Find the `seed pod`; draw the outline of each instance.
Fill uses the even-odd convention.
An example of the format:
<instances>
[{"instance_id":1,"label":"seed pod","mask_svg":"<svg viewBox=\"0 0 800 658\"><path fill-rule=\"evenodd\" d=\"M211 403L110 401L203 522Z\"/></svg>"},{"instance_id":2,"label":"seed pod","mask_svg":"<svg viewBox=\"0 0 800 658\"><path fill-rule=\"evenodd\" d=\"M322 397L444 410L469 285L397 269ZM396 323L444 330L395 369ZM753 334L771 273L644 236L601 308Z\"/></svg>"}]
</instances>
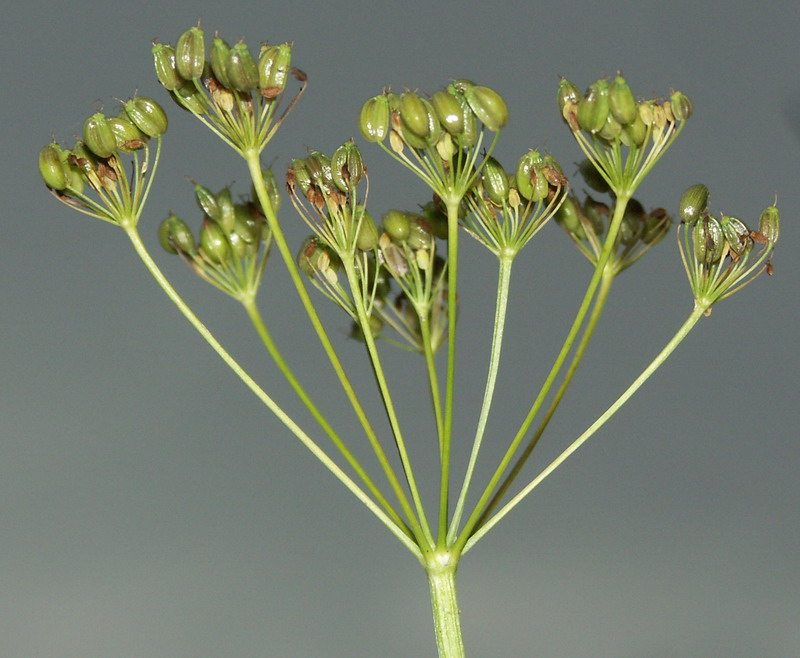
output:
<instances>
[{"instance_id":1,"label":"seed pod","mask_svg":"<svg viewBox=\"0 0 800 658\"><path fill-rule=\"evenodd\" d=\"M257 245L260 239L262 228L264 225L260 217L255 216L248 207L242 204L235 204L234 209L234 215L233 232L237 234L243 241L249 245Z\"/></svg>"},{"instance_id":2,"label":"seed pod","mask_svg":"<svg viewBox=\"0 0 800 658\"><path fill-rule=\"evenodd\" d=\"M224 87L230 89L230 84L226 70L228 56L230 52L230 47L226 41L219 36L215 36L212 42L209 59L212 73L218 82Z\"/></svg>"},{"instance_id":3,"label":"seed pod","mask_svg":"<svg viewBox=\"0 0 800 658\"><path fill-rule=\"evenodd\" d=\"M112 129L105 115L101 113L95 113L84 122L83 129L83 140L87 147L97 156L101 158L108 158L115 152L117 147L116 138Z\"/></svg>"},{"instance_id":4,"label":"seed pod","mask_svg":"<svg viewBox=\"0 0 800 658\"><path fill-rule=\"evenodd\" d=\"M731 250L740 256L753 242L750 236L750 231L740 219L731 216L723 215L720 220L720 224L723 235Z\"/></svg>"},{"instance_id":5,"label":"seed pod","mask_svg":"<svg viewBox=\"0 0 800 658\"><path fill-rule=\"evenodd\" d=\"M386 94L381 94L366 101L362 107L359 120L359 129L366 140L370 142L380 142L384 140L389 131L390 126L389 105L389 100Z\"/></svg>"},{"instance_id":6,"label":"seed pod","mask_svg":"<svg viewBox=\"0 0 800 658\"><path fill-rule=\"evenodd\" d=\"M303 196L307 198L310 188L311 190L312 180L304 160L300 159L293 159L289 174L287 174L287 178L291 178L294 182L294 186L300 189Z\"/></svg>"},{"instance_id":7,"label":"seed pod","mask_svg":"<svg viewBox=\"0 0 800 658\"><path fill-rule=\"evenodd\" d=\"M679 213L682 223L692 226L695 225L700 216L706 211L709 193L708 188L702 184L695 184L687 189L683 194L679 203Z\"/></svg>"},{"instance_id":8,"label":"seed pod","mask_svg":"<svg viewBox=\"0 0 800 658\"><path fill-rule=\"evenodd\" d=\"M399 98L399 111L404 138L412 148L422 148L435 144L438 140L441 133L441 127L431 104L414 92L404 92ZM419 144L415 137L424 143Z\"/></svg>"},{"instance_id":9,"label":"seed pod","mask_svg":"<svg viewBox=\"0 0 800 658\"><path fill-rule=\"evenodd\" d=\"M292 47L288 42L275 46L263 46L258 62L259 84L262 94L267 98L274 98L285 89L291 67Z\"/></svg>"},{"instance_id":10,"label":"seed pod","mask_svg":"<svg viewBox=\"0 0 800 658\"><path fill-rule=\"evenodd\" d=\"M670 105L673 116L680 121L685 121L693 114L693 105L688 96L680 92L674 92L670 98Z\"/></svg>"},{"instance_id":11,"label":"seed pod","mask_svg":"<svg viewBox=\"0 0 800 658\"><path fill-rule=\"evenodd\" d=\"M646 227L646 216L643 207L640 202L635 199L631 199L626 207L620 227L619 234L620 242L625 246L631 246L642 236Z\"/></svg>"},{"instance_id":12,"label":"seed pod","mask_svg":"<svg viewBox=\"0 0 800 658\"><path fill-rule=\"evenodd\" d=\"M205 53L204 32L198 25L190 28L179 37L175 48L176 56L176 68L181 77L187 80L193 80L198 79L202 76L205 63Z\"/></svg>"},{"instance_id":13,"label":"seed pod","mask_svg":"<svg viewBox=\"0 0 800 658\"><path fill-rule=\"evenodd\" d=\"M622 76L618 74L611 83L609 87L609 105L610 113L618 123L624 126L632 123L635 119L637 112L637 106L632 92L627 82Z\"/></svg>"},{"instance_id":14,"label":"seed pod","mask_svg":"<svg viewBox=\"0 0 800 658\"><path fill-rule=\"evenodd\" d=\"M216 205L219 211L219 218L214 218L217 223L222 227L224 231L228 233L233 230L235 219L235 206L230 189L226 187L221 190L216 196Z\"/></svg>"},{"instance_id":15,"label":"seed pod","mask_svg":"<svg viewBox=\"0 0 800 658\"><path fill-rule=\"evenodd\" d=\"M543 161L539 152L531 150L526 153L519 159L516 171L516 188L521 196L531 201L535 194L535 185L537 174L535 168L541 167Z\"/></svg>"},{"instance_id":16,"label":"seed pod","mask_svg":"<svg viewBox=\"0 0 800 658\"><path fill-rule=\"evenodd\" d=\"M622 130L622 126L614 117L610 112L607 116L606 121L602 129L597 133L600 137L610 143L615 142L621 134Z\"/></svg>"},{"instance_id":17,"label":"seed pod","mask_svg":"<svg viewBox=\"0 0 800 658\"><path fill-rule=\"evenodd\" d=\"M491 201L495 204L501 206L508 200L509 190L509 185L508 176L500 163L492 157L486 158L481 174L484 190Z\"/></svg>"},{"instance_id":18,"label":"seed pod","mask_svg":"<svg viewBox=\"0 0 800 658\"><path fill-rule=\"evenodd\" d=\"M632 123L624 127L620 135L620 140L627 146L634 146L640 148L644 145L647 137L647 126L641 117L640 113L637 113L637 116Z\"/></svg>"},{"instance_id":19,"label":"seed pod","mask_svg":"<svg viewBox=\"0 0 800 658\"><path fill-rule=\"evenodd\" d=\"M116 140L117 149L122 152L129 153L144 147L148 137L142 132L125 116L109 117L107 120L115 136Z\"/></svg>"},{"instance_id":20,"label":"seed pod","mask_svg":"<svg viewBox=\"0 0 800 658\"><path fill-rule=\"evenodd\" d=\"M579 102L577 109L577 119L578 123L583 130L593 134L598 132L604 127L609 110L608 83L603 80L600 80L590 85L583 97Z\"/></svg>"},{"instance_id":21,"label":"seed pod","mask_svg":"<svg viewBox=\"0 0 800 658\"><path fill-rule=\"evenodd\" d=\"M195 184L194 189L195 195L199 206L205 215L216 221L221 220L221 212L215 196L209 189L199 184Z\"/></svg>"},{"instance_id":22,"label":"seed pod","mask_svg":"<svg viewBox=\"0 0 800 658\"><path fill-rule=\"evenodd\" d=\"M458 137L463 133L465 124L464 113L461 106L456 97L441 88L440 90L435 91L431 98L431 104L438 120L446 132L454 137Z\"/></svg>"},{"instance_id":23,"label":"seed pod","mask_svg":"<svg viewBox=\"0 0 800 658\"><path fill-rule=\"evenodd\" d=\"M225 67L225 71L232 89L244 93L249 93L258 87L259 81L259 76L258 67L250 52L246 43L241 39L229 51Z\"/></svg>"},{"instance_id":24,"label":"seed pod","mask_svg":"<svg viewBox=\"0 0 800 658\"><path fill-rule=\"evenodd\" d=\"M608 193L610 190L610 186L606 180L595 167L591 161L585 158L579 165L578 169L580 174L588 186L595 191L603 193Z\"/></svg>"},{"instance_id":25,"label":"seed pod","mask_svg":"<svg viewBox=\"0 0 800 658\"><path fill-rule=\"evenodd\" d=\"M331 170L333 181L337 188L344 192L348 192L357 186L363 176L365 169L361 156L360 151L353 141L349 140L337 149L333 154L331 158Z\"/></svg>"},{"instance_id":26,"label":"seed pod","mask_svg":"<svg viewBox=\"0 0 800 658\"><path fill-rule=\"evenodd\" d=\"M566 197L554 216L556 221L563 229L569 233L574 234L581 239L585 236L580 219L580 212L574 197L570 195Z\"/></svg>"},{"instance_id":27,"label":"seed pod","mask_svg":"<svg viewBox=\"0 0 800 658\"><path fill-rule=\"evenodd\" d=\"M181 252L190 255L194 253L196 245L191 231L186 223L176 215L172 214L163 220L159 226L158 235L161 246L168 252L174 254Z\"/></svg>"},{"instance_id":28,"label":"seed pod","mask_svg":"<svg viewBox=\"0 0 800 658\"><path fill-rule=\"evenodd\" d=\"M422 208L422 215L425 219L430 227L433 234L437 239L447 240L448 236L448 223L447 216L441 205L433 201L425 204Z\"/></svg>"},{"instance_id":29,"label":"seed pod","mask_svg":"<svg viewBox=\"0 0 800 658\"><path fill-rule=\"evenodd\" d=\"M384 229L395 242L403 242L408 238L410 231L410 223L407 213L397 210L391 210L383 215L382 220Z\"/></svg>"},{"instance_id":30,"label":"seed pod","mask_svg":"<svg viewBox=\"0 0 800 658\"><path fill-rule=\"evenodd\" d=\"M374 220L370 214L365 210L363 206L359 205L356 209L356 216L358 231L356 241L356 247L363 251L369 251L377 246L379 237Z\"/></svg>"},{"instance_id":31,"label":"seed pod","mask_svg":"<svg viewBox=\"0 0 800 658\"><path fill-rule=\"evenodd\" d=\"M316 236L310 236L304 240L298 253L297 262L298 266L304 273L310 277L314 277L318 272L324 274L328 271L335 273L341 266L341 261L329 246L325 244Z\"/></svg>"},{"instance_id":32,"label":"seed pod","mask_svg":"<svg viewBox=\"0 0 800 658\"><path fill-rule=\"evenodd\" d=\"M184 81L177 70L176 61L176 51L172 46L159 43L153 43L152 52L154 59L154 65L157 77L162 86L170 92L180 86Z\"/></svg>"},{"instance_id":33,"label":"seed pod","mask_svg":"<svg viewBox=\"0 0 800 658\"><path fill-rule=\"evenodd\" d=\"M320 151L311 151L309 155L305 160L305 164L313 184L320 188L327 190L332 190L334 186L331 164L331 159Z\"/></svg>"},{"instance_id":34,"label":"seed pod","mask_svg":"<svg viewBox=\"0 0 800 658\"><path fill-rule=\"evenodd\" d=\"M769 242L771 246L774 246L778 240L780 233L780 217L778 208L773 205L767 208L761 213L759 221L759 233Z\"/></svg>"},{"instance_id":35,"label":"seed pod","mask_svg":"<svg viewBox=\"0 0 800 658\"><path fill-rule=\"evenodd\" d=\"M427 222L420 215L414 215L409 222L409 234L406 242L411 249L415 250L427 250L433 245L434 238Z\"/></svg>"},{"instance_id":36,"label":"seed pod","mask_svg":"<svg viewBox=\"0 0 800 658\"><path fill-rule=\"evenodd\" d=\"M207 217L204 220L200 233L200 246L203 257L210 262L216 264L220 264L226 261L230 254L230 245L224 230L214 221Z\"/></svg>"},{"instance_id":37,"label":"seed pod","mask_svg":"<svg viewBox=\"0 0 800 658\"><path fill-rule=\"evenodd\" d=\"M157 137L165 133L168 127L168 118L162 107L156 101L151 98L143 96L136 96L125 103L125 112L136 127L149 137Z\"/></svg>"},{"instance_id":38,"label":"seed pod","mask_svg":"<svg viewBox=\"0 0 800 658\"><path fill-rule=\"evenodd\" d=\"M694 225L692 235L694 246L695 257L698 263L708 266L712 265L718 262L722 256L725 242L719 222L713 217L705 216Z\"/></svg>"},{"instance_id":39,"label":"seed pod","mask_svg":"<svg viewBox=\"0 0 800 658\"><path fill-rule=\"evenodd\" d=\"M38 163L40 175L48 187L59 192L67 187L68 181L68 170L66 162L61 157L62 149L55 143L51 143L43 148L40 152Z\"/></svg>"},{"instance_id":40,"label":"seed pod","mask_svg":"<svg viewBox=\"0 0 800 658\"><path fill-rule=\"evenodd\" d=\"M579 90L576 86L565 78L562 77L559 82L557 94L557 101L559 109L563 115L564 109L567 105L569 103L577 105L581 98Z\"/></svg>"},{"instance_id":41,"label":"seed pod","mask_svg":"<svg viewBox=\"0 0 800 658\"><path fill-rule=\"evenodd\" d=\"M468 87L463 94L470 107L477 117L490 131L497 132L506 125L509 116L508 107L500 94L488 87L477 85Z\"/></svg>"}]
</instances>

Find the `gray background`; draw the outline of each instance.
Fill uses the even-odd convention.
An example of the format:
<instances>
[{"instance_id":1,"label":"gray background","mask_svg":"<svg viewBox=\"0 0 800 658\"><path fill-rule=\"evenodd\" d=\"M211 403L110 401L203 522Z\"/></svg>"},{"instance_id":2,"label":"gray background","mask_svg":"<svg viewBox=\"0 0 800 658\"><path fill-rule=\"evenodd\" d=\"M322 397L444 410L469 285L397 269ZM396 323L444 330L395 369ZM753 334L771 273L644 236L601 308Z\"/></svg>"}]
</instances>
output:
<instances>
[{"instance_id":1,"label":"gray background","mask_svg":"<svg viewBox=\"0 0 800 658\"><path fill-rule=\"evenodd\" d=\"M295 63L310 75L308 92L265 156L279 170L310 146L329 152L355 132L361 102L387 85L433 91L453 77L470 77L502 92L512 112L497 155L509 166L529 146L552 152L570 171L580 152L554 110L557 73L581 85L621 68L637 93L651 96L679 87L693 98L697 114L638 195L646 205L675 209L683 188L702 180L712 189L712 206L752 221L777 193L785 224L772 279L764 278L714 309L660 371L619 415L464 559L459 575L466 644L471 656L632 657L714 656L776 658L800 656L798 542L798 237L800 125L796 2L550 3L301 3L38 2L4 12L2 211L2 393L0 403L0 654L6 658L332 656L433 656L433 639L424 573L402 547L260 406L177 313L138 262L121 231L63 208L50 197L36 175L36 154L51 137L70 143L87 115L137 91L167 101L152 72L149 44L155 36L170 43L198 18L231 41L295 41ZM663 345L689 312L692 298L671 237L619 281L581 372L530 471L542 466L597 416ZM505 359L482 474L516 427L571 320L591 269L553 225L525 250L515 273ZM154 229L169 209L199 222L187 176L217 189L235 180L237 193L247 190L244 164L188 115L169 105L172 123L142 232L178 288L236 356L304 423L307 418L281 383L238 307L156 248ZM493 258L464 239L457 467L461 469L480 400L495 278ZM276 338L344 433L357 429L274 257L260 299ZM412 455L430 500L436 464L421 362L386 348ZM373 214L426 201L425 188L375 147L366 146ZM360 345L347 341L345 316L323 303L325 320L371 409L380 414ZM289 207L281 215L295 245L306 233Z\"/></svg>"}]
</instances>

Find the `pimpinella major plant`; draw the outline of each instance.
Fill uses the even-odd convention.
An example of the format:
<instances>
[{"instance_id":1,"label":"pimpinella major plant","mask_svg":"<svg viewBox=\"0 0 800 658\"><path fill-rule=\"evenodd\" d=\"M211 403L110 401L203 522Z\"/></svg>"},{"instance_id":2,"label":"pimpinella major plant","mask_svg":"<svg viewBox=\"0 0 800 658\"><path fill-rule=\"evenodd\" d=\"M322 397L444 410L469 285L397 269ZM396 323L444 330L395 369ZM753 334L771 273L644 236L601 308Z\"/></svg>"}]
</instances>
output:
<instances>
[{"instance_id":1,"label":"pimpinella major plant","mask_svg":"<svg viewBox=\"0 0 800 658\"><path fill-rule=\"evenodd\" d=\"M490 87L459 78L433 93L384 91L366 101L357 119L362 137L428 185L432 197L413 209L376 211L368 209L368 173L360 148L350 139L329 155L314 150L290 161L283 185L264 163L266 147L304 91L307 76L292 65L292 44L262 45L256 56L243 40L231 46L218 35L209 43L199 24L182 33L174 46L158 43L152 47L156 76L176 104L206 126L244 160L252 184L247 195L194 183L200 226L197 231L172 213L157 226L160 244L205 280L238 302L288 384L316 422L302 428L221 344L176 292L140 239L139 226L168 126L166 110L154 99L134 95L114 117L97 112L85 120L81 138L69 148L52 142L39 153L39 173L55 198L73 209L119 226L166 295L251 391L423 566L429 583L438 655L449 658L465 656L456 592L456 574L462 557L609 419L661 365L713 305L739 290L765 271L772 275L771 256L780 233L779 209L769 205L753 225L727 214L711 214L707 186L697 183L667 204L678 209L677 240L693 299L691 312L672 338L622 395L554 460L533 477L524 470L579 367L617 277L673 231L671 212L659 206L649 209L633 195L683 130L692 113L692 101L679 91L654 100L637 98L622 75L592 82L584 93L564 78L557 87L557 107L585 158L577 169L587 193L580 198L556 158L530 148L507 170L492 154L510 114L502 97ZM486 435L500 365L513 266L523 249L554 218L590 265L587 286L561 347L515 434L504 440L505 451L484 483L474 477ZM363 437L341 436L335 427L342 410L322 410L271 336L256 299L272 250L276 250L296 289L298 300L363 431ZM473 238L497 259L497 286L484 394L473 434L456 431L457 305L476 301L459 291L460 239ZM438 500L423 500L383 360L385 349L406 349L410 368L419 368L428 382L421 404L430 407L430 460L439 460ZM372 369L389 435L377 431L378 419L363 404L316 309L319 302L340 306ZM296 215L309 227L309 237L298 247L289 246L282 227ZM355 441L366 441L376 459L367 468L352 450ZM456 449L469 455L465 473L454 472L450 459Z\"/></svg>"}]
</instances>

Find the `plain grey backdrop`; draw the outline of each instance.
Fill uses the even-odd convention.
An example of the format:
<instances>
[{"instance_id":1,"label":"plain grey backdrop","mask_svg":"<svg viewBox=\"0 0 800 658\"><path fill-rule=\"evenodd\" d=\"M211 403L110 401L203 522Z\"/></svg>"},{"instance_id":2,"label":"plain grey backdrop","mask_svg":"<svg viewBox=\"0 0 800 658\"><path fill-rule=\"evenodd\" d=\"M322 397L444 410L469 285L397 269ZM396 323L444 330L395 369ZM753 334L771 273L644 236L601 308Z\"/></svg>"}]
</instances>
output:
<instances>
[{"instance_id":1,"label":"plain grey backdrop","mask_svg":"<svg viewBox=\"0 0 800 658\"><path fill-rule=\"evenodd\" d=\"M469 655L481 657L650 658L686 657L785 658L800 656L800 503L798 423L798 210L800 206L800 55L796 33L800 13L795 2L328 3L324 2L78 2L36 2L4 10L2 126L0 485L0 657L9 658L419 657L435 655L426 581L418 564L262 407L206 346L150 279L118 229L67 210L50 197L36 173L36 154L52 137L70 144L86 116L136 92L163 100L172 120L142 232L179 290L236 356L310 429L315 429L278 377L239 308L158 249L154 236L158 221L171 209L196 226L200 219L186 178L244 193L248 187L244 163L166 97L152 73L150 41L172 41L199 18L230 41L295 41L295 64L310 75L307 93L264 157L278 172L309 147L329 152L356 132L360 104L387 85L431 92L456 77L468 77L502 92L512 113L496 155L509 166L530 146L553 153L572 174L580 153L554 108L558 73L582 87L621 68L637 94L653 97L677 87L693 98L696 114L637 195L647 207L675 209L682 190L699 180L710 186L712 207L752 221L777 196L784 230L774 258L775 272L717 306L638 395L603 429L463 560L459 576L463 626ZM611 402L662 347L691 310L691 295L671 236L618 281L587 358L529 473L533 476ZM515 270L506 351L481 471L484 476L520 421L573 316L591 269L554 224L526 249ZM463 238L456 472L462 472L483 386L496 272L492 256ZM361 437L275 255L259 298L277 341L343 432ZM421 362L387 347L386 354L414 462L431 503L437 462ZM371 212L423 204L428 196L420 183L375 147L361 143L371 173ZM326 323L376 418L380 413L361 346L348 340L345 315L321 302ZM289 207L281 216L295 245L307 232Z\"/></svg>"}]
</instances>

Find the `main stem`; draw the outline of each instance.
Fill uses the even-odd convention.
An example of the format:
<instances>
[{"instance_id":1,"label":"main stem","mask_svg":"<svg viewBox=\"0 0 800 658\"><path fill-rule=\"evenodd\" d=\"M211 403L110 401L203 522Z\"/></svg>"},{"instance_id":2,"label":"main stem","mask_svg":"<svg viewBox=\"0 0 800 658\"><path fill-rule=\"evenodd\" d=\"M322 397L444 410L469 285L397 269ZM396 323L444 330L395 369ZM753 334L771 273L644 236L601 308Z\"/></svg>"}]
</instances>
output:
<instances>
[{"instance_id":1,"label":"main stem","mask_svg":"<svg viewBox=\"0 0 800 658\"><path fill-rule=\"evenodd\" d=\"M440 658L463 658L465 653L460 622L460 614L457 601L456 579L457 563L452 561L452 555L445 551L438 551L428 557L426 569L428 577L438 653Z\"/></svg>"}]
</instances>

